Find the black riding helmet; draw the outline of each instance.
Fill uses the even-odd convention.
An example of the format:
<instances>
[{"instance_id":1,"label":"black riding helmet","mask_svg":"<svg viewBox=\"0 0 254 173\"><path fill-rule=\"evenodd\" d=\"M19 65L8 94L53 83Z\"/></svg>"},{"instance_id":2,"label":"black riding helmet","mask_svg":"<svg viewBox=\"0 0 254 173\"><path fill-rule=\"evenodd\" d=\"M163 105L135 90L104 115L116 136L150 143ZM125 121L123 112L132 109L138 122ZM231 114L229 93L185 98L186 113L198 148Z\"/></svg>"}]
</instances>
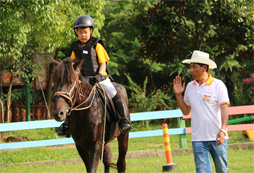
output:
<instances>
[{"instance_id":1,"label":"black riding helmet","mask_svg":"<svg viewBox=\"0 0 254 173\"><path fill-rule=\"evenodd\" d=\"M78 36L76 32L76 29L79 27L90 27L93 31L95 27L94 20L88 15L80 15L82 16L78 16L75 21L74 24L74 31L76 35L77 36Z\"/></svg>"}]
</instances>

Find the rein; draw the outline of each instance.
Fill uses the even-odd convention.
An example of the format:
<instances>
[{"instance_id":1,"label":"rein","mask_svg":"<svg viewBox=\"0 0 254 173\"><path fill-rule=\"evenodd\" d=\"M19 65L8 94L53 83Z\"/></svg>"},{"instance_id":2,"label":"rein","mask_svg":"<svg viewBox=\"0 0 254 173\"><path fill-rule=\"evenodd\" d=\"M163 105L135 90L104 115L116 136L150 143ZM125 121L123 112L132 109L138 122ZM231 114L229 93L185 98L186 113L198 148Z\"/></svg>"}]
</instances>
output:
<instances>
[{"instance_id":1,"label":"rein","mask_svg":"<svg viewBox=\"0 0 254 173\"><path fill-rule=\"evenodd\" d=\"M94 92L96 85L94 85L92 89L89 94L89 95L86 100L74 108L71 108L70 111L74 111L75 109L75 111L80 110L84 110L89 108L90 107L91 107L92 104L95 96L95 92ZM77 109L79 108L77 107L79 107L88 101L92 94L93 94L92 100L89 106L82 108Z\"/></svg>"},{"instance_id":2,"label":"rein","mask_svg":"<svg viewBox=\"0 0 254 173\"><path fill-rule=\"evenodd\" d=\"M105 101L105 105L104 110L105 108L104 115L103 131L102 148L101 155L101 159L102 171L103 169L103 154L105 142L105 137L106 119L106 96L105 91L101 85L100 83L96 83L92 88L88 96L85 101L84 101L77 106L73 108L74 105L76 100L75 97L76 92L79 96L80 99L82 95L79 86L81 83L80 79L79 81L79 76L80 72L79 68L77 68L76 73L76 78L74 83L72 87L69 92L57 91L53 96L53 98L57 96L59 97L63 97L70 101L71 106L66 110L70 112L68 113L70 116L71 111L85 110L86 109L90 108L92 104L95 97L95 89L97 85L100 85L103 91ZM91 99L90 105L83 108L79 108L80 106L84 104L89 100L92 95L92 101Z\"/></svg>"}]
</instances>

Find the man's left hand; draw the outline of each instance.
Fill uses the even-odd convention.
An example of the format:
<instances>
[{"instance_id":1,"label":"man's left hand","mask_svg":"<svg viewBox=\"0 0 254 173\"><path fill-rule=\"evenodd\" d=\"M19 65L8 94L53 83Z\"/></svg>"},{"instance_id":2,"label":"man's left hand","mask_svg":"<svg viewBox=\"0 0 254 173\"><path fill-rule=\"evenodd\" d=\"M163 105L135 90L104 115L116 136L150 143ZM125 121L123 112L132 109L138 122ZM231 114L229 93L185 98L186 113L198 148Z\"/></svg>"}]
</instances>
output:
<instances>
[{"instance_id":1,"label":"man's left hand","mask_svg":"<svg viewBox=\"0 0 254 173\"><path fill-rule=\"evenodd\" d=\"M224 140L225 140L225 136L224 132L220 131L219 131L216 138L216 141L218 141L216 144L216 146L223 144ZM219 138L219 142L218 140Z\"/></svg>"}]
</instances>

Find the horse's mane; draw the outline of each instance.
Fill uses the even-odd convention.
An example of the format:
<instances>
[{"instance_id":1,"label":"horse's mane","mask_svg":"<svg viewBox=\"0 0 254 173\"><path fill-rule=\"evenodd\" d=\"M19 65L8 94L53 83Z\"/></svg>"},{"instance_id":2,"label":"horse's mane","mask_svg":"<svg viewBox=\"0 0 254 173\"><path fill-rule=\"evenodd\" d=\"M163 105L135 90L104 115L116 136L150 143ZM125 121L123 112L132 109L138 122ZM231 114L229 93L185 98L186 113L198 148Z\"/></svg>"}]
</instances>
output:
<instances>
[{"instance_id":1,"label":"horse's mane","mask_svg":"<svg viewBox=\"0 0 254 173\"><path fill-rule=\"evenodd\" d=\"M76 74L74 68L73 70L72 61L68 58L65 59L57 65L55 71L53 75L53 81L56 88L61 87L65 85L70 85L75 82Z\"/></svg>"}]
</instances>

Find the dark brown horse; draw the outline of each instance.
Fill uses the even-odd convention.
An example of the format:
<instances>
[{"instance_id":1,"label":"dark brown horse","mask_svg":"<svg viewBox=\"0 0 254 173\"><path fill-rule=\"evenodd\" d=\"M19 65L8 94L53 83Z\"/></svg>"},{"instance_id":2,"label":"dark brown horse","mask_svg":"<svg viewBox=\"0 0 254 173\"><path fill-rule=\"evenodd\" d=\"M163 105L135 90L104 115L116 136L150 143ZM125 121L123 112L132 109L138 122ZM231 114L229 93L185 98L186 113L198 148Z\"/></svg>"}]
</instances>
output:
<instances>
[{"instance_id":1,"label":"dark brown horse","mask_svg":"<svg viewBox=\"0 0 254 173\"><path fill-rule=\"evenodd\" d=\"M75 70L74 68L78 64L72 64L71 60L66 58L61 62L53 61L56 67L53 77L55 95L54 93L54 102L53 115L56 121L63 121L70 115L69 129L73 139L74 139L78 152L84 163L88 172L96 172L98 166L99 160L103 157L105 172L109 172L110 167L117 167L118 172L125 172L126 167L126 163L125 159L128 146L128 139L129 133L121 134L116 121L112 121L115 123L115 131L113 131L113 135L109 142L117 137L118 141L119 156L116 164L111 163L111 151L108 144L103 145L103 138L109 134L110 127L110 123L107 122L104 129L105 115L105 110L100 98L95 92L94 88L87 79L83 78L79 72L78 66ZM125 88L117 83L113 83L113 84L121 96L125 106L125 110L126 118L130 120L130 116L127 107L127 94ZM101 155L104 147L103 156Z\"/></svg>"}]
</instances>

